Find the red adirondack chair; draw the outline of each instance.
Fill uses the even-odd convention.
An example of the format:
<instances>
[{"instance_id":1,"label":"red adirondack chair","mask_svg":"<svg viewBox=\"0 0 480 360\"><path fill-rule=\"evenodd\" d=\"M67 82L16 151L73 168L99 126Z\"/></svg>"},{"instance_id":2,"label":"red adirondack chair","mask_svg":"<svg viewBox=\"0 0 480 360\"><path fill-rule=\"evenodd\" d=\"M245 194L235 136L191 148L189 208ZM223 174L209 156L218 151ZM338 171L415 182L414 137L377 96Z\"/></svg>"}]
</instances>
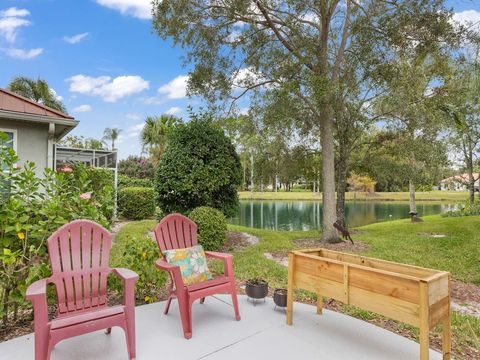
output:
<instances>
[{"instance_id":1,"label":"red adirondack chair","mask_svg":"<svg viewBox=\"0 0 480 360\"><path fill-rule=\"evenodd\" d=\"M194 302L199 299L202 304L206 296L223 293L227 293L231 294L236 320L240 320L235 282L233 270L233 259L232 255L218 252L205 251L206 257L216 259L222 260L224 264L224 274L204 282L187 286L184 285L179 266L169 264L163 257L156 261L156 266L161 269L169 272L172 281L170 287L168 300L164 312L167 315L173 298L177 298L178 300L184 335L186 339L192 338L192 322L191 309ZM171 214L162 219L155 229L155 235L157 243L161 251L191 247L197 245L197 225L190 219L180 214Z\"/></svg>"},{"instance_id":2,"label":"red adirondack chair","mask_svg":"<svg viewBox=\"0 0 480 360\"><path fill-rule=\"evenodd\" d=\"M86 220L77 220L64 225L51 235L47 241L52 271L52 276L38 281L29 286L27 290L27 299L33 302L34 314L35 344L35 360L41 360L50 359L50 355L55 345L62 340L79 335L107 328L107 335L113 326L119 326L124 330L130 359L135 359L135 284L138 278L137 274L131 270L120 268L110 268L108 263L112 236L105 228L94 222ZM123 305L107 306L107 277L110 272L122 279L124 284ZM56 288L58 303L57 317L49 321L48 317L46 292L48 283L53 283Z\"/></svg>"}]
</instances>

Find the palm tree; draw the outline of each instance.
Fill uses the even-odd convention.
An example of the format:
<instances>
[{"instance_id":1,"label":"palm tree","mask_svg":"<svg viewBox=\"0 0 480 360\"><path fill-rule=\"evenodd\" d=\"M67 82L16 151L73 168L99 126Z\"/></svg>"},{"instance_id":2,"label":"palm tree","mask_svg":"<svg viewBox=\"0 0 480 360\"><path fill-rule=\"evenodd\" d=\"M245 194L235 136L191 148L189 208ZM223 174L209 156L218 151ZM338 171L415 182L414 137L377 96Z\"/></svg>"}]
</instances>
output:
<instances>
[{"instance_id":1,"label":"palm tree","mask_svg":"<svg viewBox=\"0 0 480 360\"><path fill-rule=\"evenodd\" d=\"M34 80L27 77L20 76L13 79L8 86L8 89L13 92L29 99L42 104L51 108L62 112L67 114L67 111L63 103L55 97L55 95L45 80L41 79Z\"/></svg>"},{"instance_id":2,"label":"palm tree","mask_svg":"<svg viewBox=\"0 0 480 360\"><path fill-rule=\"evenodd\" d=\"M163 154L167 140L168 133L177 125L182 121L178 118L171 115L163 115L159 116L150 116L146 118L144 127L141 134L141 141L144 149L148 149L154 164L158 164L160 159Z\"/></svg>"},{"instance_id":3,"label":"palm tree","mask_svg":"<svg viewBox=\"0 0 480 360\"><path fill-rule=\"evenodd\" d=\"M115 148L115 142L118 138L120 134L122 131L122 129L116 128L105 128L104 133L103 140L107 141L111 141L111 149L114 150Z\"/></svg>"}]
</instances>

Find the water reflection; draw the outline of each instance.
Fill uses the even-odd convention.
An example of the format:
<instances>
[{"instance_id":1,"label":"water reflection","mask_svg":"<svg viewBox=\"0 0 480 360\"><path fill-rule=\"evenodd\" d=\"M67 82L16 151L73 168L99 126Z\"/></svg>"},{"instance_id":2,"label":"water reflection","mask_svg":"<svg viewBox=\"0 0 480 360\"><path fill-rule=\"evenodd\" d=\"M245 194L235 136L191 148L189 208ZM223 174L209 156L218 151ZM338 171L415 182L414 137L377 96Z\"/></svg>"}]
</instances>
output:
<instances>
[{"instance_id":1,"label":"water reflection","mask_svg":"<svg viewBox=\"0 0 480 360\"><path fill-rule=\"evenodd\" d=\"M277 230L303 230L320 229L322 221L322 203L314 201L240 201L238 215L230 220L230 223L257 228L261 228ZM400 219L409 217L409 207L408 203L402 202L385 202L359 201L357 202L347 202L346 207L346 219L348 227L355 227L381 221ZM427 203L417 203L417 210L420 216L430 215L442 213L453 209L456 205L449 204Z\"/></svg>"}]
</instances>

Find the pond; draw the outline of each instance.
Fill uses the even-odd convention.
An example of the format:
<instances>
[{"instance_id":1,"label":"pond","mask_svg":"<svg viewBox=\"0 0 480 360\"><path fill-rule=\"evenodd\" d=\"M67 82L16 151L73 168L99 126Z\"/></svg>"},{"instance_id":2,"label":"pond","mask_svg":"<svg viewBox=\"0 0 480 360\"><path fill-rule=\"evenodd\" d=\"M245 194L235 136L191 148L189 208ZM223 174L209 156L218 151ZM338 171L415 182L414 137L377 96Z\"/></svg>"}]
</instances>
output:
<instances>
[{"instance_id":1,"label":"pond","mask_svg":"<svg viewBox=\"0 0 480 360\"><path fill-rule=\"evenodd\" d=\"M306 230L320 229L322 221L322 203L319 201L281 201L241 200L239 207L238 212L236 217L230 219L230 223L250 227L277 230ZM409 217L409 204L406 202L394 202L352 201L346 203L346 221L348 227L356 227L382 221L395 220ZM417 205L417 210L420 216L439 214L454 209L456 205L452 204L432 203L425 203L419 202Z\"/></svg>"}]
</instances>

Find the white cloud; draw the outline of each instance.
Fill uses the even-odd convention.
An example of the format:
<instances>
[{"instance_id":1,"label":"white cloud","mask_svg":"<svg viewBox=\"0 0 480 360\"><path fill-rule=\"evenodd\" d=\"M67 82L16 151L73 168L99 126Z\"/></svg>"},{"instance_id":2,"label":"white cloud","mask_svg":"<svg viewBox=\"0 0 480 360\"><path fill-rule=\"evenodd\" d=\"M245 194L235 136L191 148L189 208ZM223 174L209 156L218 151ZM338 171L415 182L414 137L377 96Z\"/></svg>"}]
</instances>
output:
<instances>
[{"instance_id":1,"label":"white cloud","mask_svg":"<svg viewBox=\"0 0 480 360\"><path fill-rule=\"evenodd\" d=\"M125 134L122 134L119 136L123 138L121 139L126 139L138 137L140 134L145 124L146 123L138 123L140 124L133 125L127 128L127 132L126 130Z\"/></svg>"},{"instance_id":2,"label":"white cloud","mask_svg":"<svg viewBox=\"0 0 480 360\"><path fill-rule=\"evenodd\" d=\"M69 89L71 92L94 96L98 96L102 97L104 101L111 102L115 102L120 99L127 96L138 93L149 88L149 82L138 76L120 76L113 79L109 76L91 77L80 74L71 77L65 80L70 81L70 87Z\"/></svg>"},{"instance_id":3,"label":"white cloud","mask_svg":"<svg viewBox=\"0 0 480 360\"><path fill-rule=\"evenodd\" d=\"M454 14L453 17L454 22L458 23L465 26L469 27L473 25L472 30L476 29L478 32L480 29L480 11L472 10L464 10L466 11L459 12Z\"/></svg>"},{"instance_id":4,"label":"white cloud","mask_svg":"<svg viewBox=\"0 0 480 360\"><path fill-rule=\"evenodd\" d=\"M141 116L139 114L135 113L128 113L125 115L128 119L133 120L140 120L141 118Z\"/></svg>"},{"instance_id":5,"label":"white cloud","mask_svg":"<svg viewBox=\"0 0 480 360\"><path fill-rule=\"evenodd\" d=\"M50 90L55 98L55 99L59 101L63 101L65 99L62 96L58 95L56 91L52 88L50 88Z\"/></svg>"},{"instance_id":6,"label":"white cloud","mask_svg":"<svg viewBox=\"0 0 480 360\"><path fill-rule=\"evenodd\" d=\"M90 34L87 32L84 33L81 33L76 35L70 36L64 36L64 41L70 44L76 44L78 43L87 36Z\"/></svg>"},{"instance_id":7,"label":"white cloud","mask_svg":"<svg viewBox=\"0 0 480 360\"><path fill-rule=\"evenodd\" d=\"M15 7L11 7L7 9L0 12L0 17L22 17L30 15L30 12L26 9L18 9Z\"/></svg>"},{"instance_id":8,"label":"white cloud","mask_svg":"<svg viewBox=\"0 0 480 360\"><path fill-rule=\"evenodd\" d=\"M29 10L23 9L17 9L16 7L12 7L7 9L0 12L0 36L4 38L7 42L11 43L15 42L18 31L21 27L27 26L32 23L28 20L23 18L30 14Z\"/></svg>"},{"instance_id":9,"label":"white cloud","mask_svg":"<svg viewBox=\"0 0 480 360\"><path fill-rule=\"evenodd\" d=\"M168 109L165 113L165 114L172 115L178 114L182 112L182 109L179 107L172 107Z\"/></svg>"},{"instance_id":10,"label":"white cloud","mask_svg":"<svg viewBox=\"0 0 480 360\"><path fill-rule=\"evenodd\" d=\"M159 94L164 94L170 99L181 99L186 97L187 82L189 77L186 75L179 75L168 83L161 86L158 90Z\"/></svg>"},{"instance_id":11,"label":"white cloud","mask_svg":"<svg viewBox=\"0 0 480 360\"><path fill-rule=\"evenodd\" d=\"M151 0L96 0L98 4L120 12L121 14L133 16L142 19L150 19L152 16L152 5Z\"/></svg>"},{"instance_id":12,"label":"white cloud","mask_svg":"<svg viewBox=\"0 0 480 360\"><path fill-rule=\"evenodd\" d=\"M81 113L82 112L88 112L92 110L92 107L90 105L86 104L73 108L73 112Z\"/></svg>"},{"instance_id":13,"label":"white cloud","mask_svg":"<svg viewBox=\"0 0 480 360\"><path fill-rule=\"evenodd\" d=\"M43 52L43 48L36 48L28 50L21 49L17 48L9 48L4 50L8 56L18 59L30 59L34 58L39 55Z\"/></svg>"}]
</instances>

